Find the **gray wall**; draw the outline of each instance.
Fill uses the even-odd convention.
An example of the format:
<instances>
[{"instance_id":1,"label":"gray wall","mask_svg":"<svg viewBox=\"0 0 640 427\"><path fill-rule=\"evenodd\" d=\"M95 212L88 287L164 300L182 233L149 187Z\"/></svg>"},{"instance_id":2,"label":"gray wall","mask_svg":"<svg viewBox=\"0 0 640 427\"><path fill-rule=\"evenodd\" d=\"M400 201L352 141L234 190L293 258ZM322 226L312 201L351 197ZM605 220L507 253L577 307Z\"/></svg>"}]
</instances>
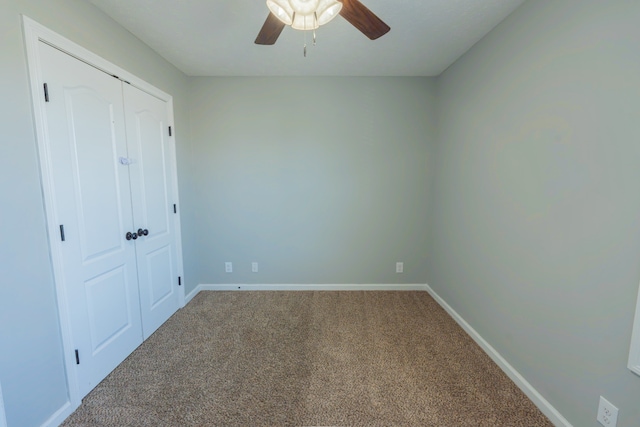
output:
<instances>
[{"instance_id":1,"label":"gray wall","mask_svg":"<svg viewBox=\"0 0 640 427\"><path fill-rule=\"evenodd\" d=\"M634 308L640 276L640 55L640 1L534 0L528 1L438 78L438 139L434 219L427 282L575 426L598 426L595 419L600 394L620 408L619 427L640 426L640 379L626 369Z\"/></svg>"},{"instance_id":2,"label":"gray wall","mask_svg":"<svg viewBox=\"0 0 640 427\"><path fill-rule=\"evenodd\" d=\"M200 283L329 284L424 283L428 209L432 169L430 165L434 131L434 80L427 78L195 78L190 84L191 130L197 157L194 162L198 208L196 222L200 231L197 248L200 259L199 279ZM395 274L395 261L404 261L405 273ZM234 273L224 273L224 261L234 262ZM259 262L260 272L251 274L251 261Z\"/></svg>"},{"instance_id":3,"label":"gray wall","mask_svg":"<svg viewBox=\"0 0 640 427\"><path fill-rule=\"evenodd\" d=\"M189 197L183 181L188 180L188 136L185 123L187 78L125 30L85 1L75 0L2 0L0 8L0 64L2 69L0 111L0 127L3 131L0 146L0 201L1 209L0 232L1 239L0 252L0 376L9 426L38 426L52 415L67 399L67 394L52 268L49 258L44 209L41 191L27 69L20 14L25 14L120 66L174 96L177 136L179 144L178 156L183 202ZM189 229L183 231L188 242Z\"/></svg>"}]
</instances>

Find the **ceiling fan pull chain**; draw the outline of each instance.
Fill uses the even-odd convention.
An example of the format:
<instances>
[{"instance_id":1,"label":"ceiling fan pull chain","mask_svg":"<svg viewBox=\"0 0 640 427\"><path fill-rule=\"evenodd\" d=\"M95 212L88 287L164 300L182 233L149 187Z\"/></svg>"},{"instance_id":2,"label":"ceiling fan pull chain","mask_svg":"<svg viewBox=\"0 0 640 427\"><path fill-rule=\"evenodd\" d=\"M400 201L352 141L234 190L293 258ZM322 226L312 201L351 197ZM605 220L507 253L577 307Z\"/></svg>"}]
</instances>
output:
<instances>
[{"instance_id":1,"label":"ceiling fan pull chain","mask_svg":"<svg viewBox=\"0 0 640 427\"><path fill-rule=\"evenodd\" d=\"M306 43L307 37L306 20L306 16L304 16L303 19L304 27L303 31L304 35L304 43L303 54L306 59L307 53L307 41Z\"/></svg>"},{"instance_id":2,"label":"ceiling fan pull chain","mask_svg":"<svg viewBox=\"0 0 640 427\"><path fill-rule=\"evenodd\" d=\"M314 20L313 39L313 46L316 46L316 29L318 26L317 22L318 22L317 12L318 11L314 12Z\"/></svg>"}]
</instances>

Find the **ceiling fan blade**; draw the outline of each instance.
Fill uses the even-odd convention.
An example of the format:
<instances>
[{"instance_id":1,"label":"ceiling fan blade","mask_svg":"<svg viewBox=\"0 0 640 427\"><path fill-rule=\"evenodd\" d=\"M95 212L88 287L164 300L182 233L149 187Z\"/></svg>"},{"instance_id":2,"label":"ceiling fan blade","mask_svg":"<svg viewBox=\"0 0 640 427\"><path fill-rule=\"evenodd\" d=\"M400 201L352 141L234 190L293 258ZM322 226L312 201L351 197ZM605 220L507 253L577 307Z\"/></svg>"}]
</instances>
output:
<instances>
[{"instance_id":1,"label":"ceiling fan blade","mask_svg":"<svg viewBox=\"0 0 640 427\"><path fill-rule=\"evenodd\" d=\"M355 27L373 41L390 31L390 27L379 18L358 0L341 0L343 5L340 14L342 16Z\"/></svg>"},{"instance_id":2,"label":"ceiling fan blade","mask_svg":"<svg viewBox=\"0 0 640 427\"><path fill-rule=\"evenodd\" d=\"M274 45L282 31L285 26L285 24L281 21L274 15L270 13L266 20L255 41L255 44L264 45Z\"/></svg>"}]
</instances>

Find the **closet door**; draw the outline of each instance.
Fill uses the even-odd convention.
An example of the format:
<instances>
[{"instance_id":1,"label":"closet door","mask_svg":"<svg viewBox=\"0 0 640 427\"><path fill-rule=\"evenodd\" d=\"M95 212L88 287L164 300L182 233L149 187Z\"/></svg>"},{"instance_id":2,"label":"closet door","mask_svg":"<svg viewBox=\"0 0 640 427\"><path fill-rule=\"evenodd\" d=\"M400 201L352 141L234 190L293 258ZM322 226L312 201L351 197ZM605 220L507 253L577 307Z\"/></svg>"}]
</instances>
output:
<instances>
[{"instance_id":1,"label":"closet door","mask_svg":"<svg viewBox=\"0 0 640 427\"><path fill-rule=\"evenodd\" d=\"M132 162L130 166L134 227L139 236L136 243L140 301L144 338L148 337L177 310L179 305L175 219L173 208L174 199L171 175L173 160L169 142L169 104L132 86L125 84L123 88L128 146Z\"/></svg>"},{"instance_id":2,"label":"closet door","mask_svg":"<svg viewBox=\"0 0 640 427\"><path fill-rule=\"evenodd\" d=\"M142 332L135 247L135 240L125 240L126 233L134 230L132 215L129 168L118 160L128 157L122 95L122 85L120 81L40 41L39 46L43 81L47 84L48 101L43 104L45 108L48 158L40 160L48 163L53 182L46 184L53 192L53 212L49 212L61 226L59 241L51 243L59 246L62 262L64 287L73 343L77 349L79 390L83 397L142 342Z\"/></svg>"}]
</instances>

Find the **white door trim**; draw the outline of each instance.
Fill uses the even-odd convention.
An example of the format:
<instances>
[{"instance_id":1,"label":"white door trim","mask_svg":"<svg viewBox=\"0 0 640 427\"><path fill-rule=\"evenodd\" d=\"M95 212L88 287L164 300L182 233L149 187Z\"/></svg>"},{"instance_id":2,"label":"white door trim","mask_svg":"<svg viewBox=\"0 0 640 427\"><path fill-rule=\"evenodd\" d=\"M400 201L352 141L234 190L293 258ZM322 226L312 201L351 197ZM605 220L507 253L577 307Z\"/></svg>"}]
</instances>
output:
<instances>
[{"instance_id":1,"label":"white door trim","mask_svg":"<svg viewBox=\"0 0 640 427\"><path fill-rule=\"evenodd\" d=\"M74 367L75 360L66 294L63 283L64 272L62 266L62 256L55 243L59 238L57 220L54 207L53 174L49 150L42 82L41 65L39 54L38 43L44 42L88 64L128 82L132 85L170 104L169 122L174 129L173 97L132 74L29 18L23 15L23 27L33 107L34 121L41 174L41 181L46 214L47 228L55 285L69 394L69 401L65 403L55 418L48 420L53 424L61 422L80 405L82 396L79 395L78 380ZM179 199L177 180L175 140L175 130L170 138L172 174L172 184L177 204ZM184 282L180 226L180 210L173 216L176 223L176 247L178 259L178 274L183 277ZM179 306L184 307L184 285L179 290Z\"/></svg>"},{"instance_id":2,"label":"white door trim","mask_svg":"<svg viewBox=\"0 0 640 427\"><path fill-rule=\"evenodd\" d=\"M4 402L3 397L1 383L0 385L0 427L7 427L6 414L5 416Z\"/></svg>"},{"instance_id":3,"label":"white door trim","mask_svg":"<svg viewBox=\"0 0 640 427\"><path fill-rule=\"evenodd\" d=\"M639 291L636 304L636 308L632 332L632 336L630 345L630 349L628 363L628 367L631 371L637 375L640 375L640 291Z\"/></svg>"}]
</instances>

